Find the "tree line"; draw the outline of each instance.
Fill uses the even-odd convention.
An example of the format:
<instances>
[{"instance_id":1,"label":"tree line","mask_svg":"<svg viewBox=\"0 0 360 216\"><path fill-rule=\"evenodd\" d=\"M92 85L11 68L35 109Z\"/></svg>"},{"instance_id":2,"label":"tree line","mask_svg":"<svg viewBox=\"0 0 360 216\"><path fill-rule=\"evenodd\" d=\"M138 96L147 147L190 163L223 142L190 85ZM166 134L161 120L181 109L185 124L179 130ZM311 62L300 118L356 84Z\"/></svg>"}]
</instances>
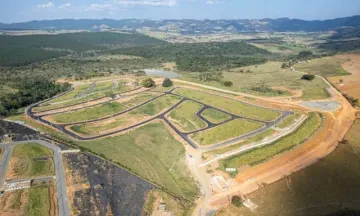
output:
<instances>
[{"instance_id":1,"label":"tree line","mask_svg":"<svg viewBox=\"0 0 360 216\"><path fill-rule=\"evenodd\" d=\"M67 83L61 84L57 84L53 81L50 81L46 79L40 78L28 78L30 79L23 78L17 85L18 92L5 95L0 98L0 116L7 116L12 114L16 114L18 109L40 101L45 99L50 98L62 92L69 90L71 87L71 85Z\"/></svg>"}]
</instances>

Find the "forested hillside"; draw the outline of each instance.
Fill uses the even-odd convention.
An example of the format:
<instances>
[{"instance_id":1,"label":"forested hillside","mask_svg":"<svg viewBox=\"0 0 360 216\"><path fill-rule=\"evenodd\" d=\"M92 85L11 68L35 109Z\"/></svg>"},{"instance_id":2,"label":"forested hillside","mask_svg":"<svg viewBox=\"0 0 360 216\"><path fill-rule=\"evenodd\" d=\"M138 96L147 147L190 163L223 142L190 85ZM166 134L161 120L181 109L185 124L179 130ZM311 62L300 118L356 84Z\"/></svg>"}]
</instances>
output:
<instances>
[{"instance_id":1,"label":"forested hillside","mask_svg":"<svg viewBox=\"0 0 360 216\"><path fill-rule=\"evenodd\" d=\"M137 46L159 44L163 44L166 42L140 34L134 34L102 32L92 33L84 32L82 33L61 34L55 35L37 35L15 36L0 35L0 66L19 66L43 60L66 55L70 53L79 52L84 52L92 50L104 50L112 48L128 47Z\"/></svg>"},{"instance_id":2,"label":"forested hillside","mask_svg":"<svg viewBox=\"0 0 360 216\"><path fill-rule=\"evenodd\" d=\"M109 51L113 54L123 54L143 57L144 58L152 59L160 61L176 61L178 69L186 71L194 71L201 72L209 70L215 71L228 68L239 67L254 64L262 63L266 61L266 55L271 54L267 51L256 47L243 42L213 42L211 43L201 43L179 44L173 44L153 46L143 46L141 47L120 49Z\"/></svg>"}]
</instances>

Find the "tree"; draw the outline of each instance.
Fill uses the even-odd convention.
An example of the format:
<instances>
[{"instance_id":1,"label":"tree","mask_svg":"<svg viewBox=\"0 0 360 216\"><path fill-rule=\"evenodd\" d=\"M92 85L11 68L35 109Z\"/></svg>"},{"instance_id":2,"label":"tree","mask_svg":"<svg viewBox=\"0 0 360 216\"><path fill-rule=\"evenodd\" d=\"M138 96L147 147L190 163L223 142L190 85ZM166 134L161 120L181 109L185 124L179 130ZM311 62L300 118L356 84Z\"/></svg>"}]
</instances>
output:
<instances>
[{"instance_id":1,"label":"tree","mask_svg":"<svg viewBox=\"0 0 360 216\"><path fill-rule=\"evenodd\" d=\"M144 79L141 83L142 86L147 88L151 88L151 87L155 86L155 82L150 78L145 78L147 79Z\"/></svg>"},{"instance_id":2,"label":"tree","mask_svg":"<svg viewBox=\"0 0 360 216\"><path fill-rule=\"evenodd\" d=\"M340 84L343 84L343 79L341 79L339 80Z\"/></svg>"},{"instance_id":3,"label":"tree","mask_svg":"<svg viewBox=\"0 0 360 216\"><path fill-rule=\"evenodd\" d=\"M163 81L162 86L165 87L169 87L173 85L173 83L169 78L165 78Z\"/></svg>"},{"instance_id":4,"label":"tree","mask_svg":"<svg viewBox=\"0 0 360 216\"><path fill-rule=\"evenodd\" d=\"M237 207L239 207L243 204L242 203L241 197L237 196L233 196L231 200L232 204Z\"/></svg>"},{"instance_id":5,"label":"tree","mask_svg":"<svg viewBox=\"0 0 360 216\"><path fill-rule=\"evenodd\" d=\"M301 58L305 58L310 57L314 54L310 51L302 51L298 53L298 57Z\"/></svg>"},{"instance_id":6,"label":"tree","mask_svg":"<svg viewBox=\"0 0 360 216\"><path fill-rule=\"evenodd\" d=\"M223 85L224 83L224 86L230 87L233 86L233 82L231 81L224 81Z\"/></svg>"},{"instance_id":7,"label":"tree","mask_svg":"<svg viewBox=\"0 0 360 216\"><path fill-rule=\"evenodd\" d=\"M306 74L302 76L301 79L310 81L314 79L315 77L315 75L311 74Z\"/></svg>"}]
</instances>

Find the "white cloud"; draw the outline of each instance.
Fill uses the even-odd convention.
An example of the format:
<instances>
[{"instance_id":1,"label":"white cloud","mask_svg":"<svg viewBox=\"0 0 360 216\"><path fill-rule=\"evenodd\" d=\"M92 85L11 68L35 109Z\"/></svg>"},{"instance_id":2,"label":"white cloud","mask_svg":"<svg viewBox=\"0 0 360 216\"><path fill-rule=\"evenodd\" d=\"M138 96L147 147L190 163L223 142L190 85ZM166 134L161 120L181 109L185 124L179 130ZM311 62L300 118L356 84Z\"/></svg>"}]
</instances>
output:
<instances>
[{"instance_id":1,"label":"white cloud","mask_svg":"<svg viewBox=\"0 0 360 216\"><path fill-rule=\"evenodd\" d=\"M38 8L47 9L54 8L55 7L54 3L50 2L49 2L45 4L41 4L37 5Z\"/></svg>"},{"instance_id":2,"label":"white cloud","mask_svg":"<svg viewBox=\"0 0 360 216\"><path fill-rule=\"evenodd\" d=\"M66 8L70 8L71 7L71 3L66 3L61 5L57 8L61 9Z\"/></svg>"},{"instance_id":3,"label":"white cloud","mask_svg":"<svg viewBox=\"0 0 360 216\"><path fill-rule=\"evenodd\" d=\"M217 4L222 3L225 1L215 0L208 0L204 3L212 5L210 4Z\"/></svg>"},{"instance_id":4,"label":"white cloud","mask_svg":"<svg viewBox=\"0 0 360 216\"><path fill-rule=\"evenodd\" d=\"M175 0L118 0L114 2L119 5L127 5L131 6L141 5L158 6L175 6L177 5L177 1Z\"/></svg>"}]
</instances>

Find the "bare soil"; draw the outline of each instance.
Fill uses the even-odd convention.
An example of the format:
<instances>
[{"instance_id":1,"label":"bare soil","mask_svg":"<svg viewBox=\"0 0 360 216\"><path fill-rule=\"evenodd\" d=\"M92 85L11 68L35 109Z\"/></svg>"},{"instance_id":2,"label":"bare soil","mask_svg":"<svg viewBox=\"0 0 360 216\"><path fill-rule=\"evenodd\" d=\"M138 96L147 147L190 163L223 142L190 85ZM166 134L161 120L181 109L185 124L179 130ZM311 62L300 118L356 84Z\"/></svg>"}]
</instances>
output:
<instances>
[{"instance_id":1,"label":"bare soil","mask_svg":"<svg viewBox=\"0 0 360 216\"><path fill-rule=\"evenodd\" d=\"M353 97L358 98L360 99L360 53L355 53L353 54L349 54L339 55L336 57L344 59L350 59L350 61L345 62L342 66L347 72L351 73L351 75L330 77L328 78L340 91L345 93ZM340 80L344 80L341 84Z\"/></svg>"}]
</instances>

